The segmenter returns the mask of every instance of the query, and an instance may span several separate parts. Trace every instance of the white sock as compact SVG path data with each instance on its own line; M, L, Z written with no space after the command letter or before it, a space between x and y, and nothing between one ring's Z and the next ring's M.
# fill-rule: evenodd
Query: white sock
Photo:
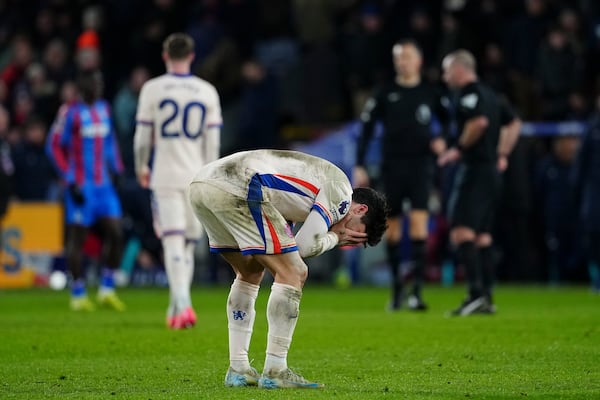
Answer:
M170 235L162 238L165 268L169 283L170 290L171 306L174 306L177 313L181 312L185 308L190 306L190 292L188 282L188 277L189 273L186 269L185 260L185 238L181 235Z
M272 371L280 371L287 368L287 356L298 317L299 313L299 307L302 291L290 285L277 283L273 283L267 306L268 336L264 372L269 373Z
M230 367L241 372L250 369L248 353L256 313L254 309L260 286L249 283L236 278L231 286L227 302L227 308L229 339Z
M188 293L191 293L191 287L193 282L195 263L195 249L196 241L186 241L185 248L185 268L187 275L187 283ZM190 307L191 305L191 294L190 296Z

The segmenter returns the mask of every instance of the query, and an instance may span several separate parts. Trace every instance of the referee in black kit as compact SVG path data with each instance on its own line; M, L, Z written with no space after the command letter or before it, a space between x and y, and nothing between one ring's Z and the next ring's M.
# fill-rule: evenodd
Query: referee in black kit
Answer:
M444 140L440 138L432 138L431 129L432 111L438 97L433 87L422 81L421 76L422 53L416 42L408 40L396 43L392 48L393 61L396 73L395 80L374 93L373 97L368 100L360 117L362 125L357 147L357 163L353 172L353 181L355 186L369 186L369 178L364 165L366 151L377 121L383 123L384 131L382 150L381 181L391 209L386 235L387 249L387 259L392 275L392 297L388 308L393 311L401 308L404 299L402 274L399 270L400 259L399 248L402 230L403 201L408 200L411 206L409 214L411 247L414 264L414 284L408 300L408 307L412 310L425 310L427 306L422 299L422 288L424 277L426 250L426 241L428 234L428 202L435 166L433 154L441 154L445 149Z
M458 261L465 267L468 284L468 294L464 302L450 315L469 315L475 313L494 313L496 309L492 300L492 288L494 276L492 254L492 238L491 231L500 189L500 173L508 167L508 157L517 141L521 124L506 102L501 100L489 87L478 81L475 59L471 53L465 50L458 50L446 55L442 64L444 79L450 89L459 91L456 117L459 133L458 142L437 159L440 166L461 160L449 202L449 215L451 224L450 239L456 249Z

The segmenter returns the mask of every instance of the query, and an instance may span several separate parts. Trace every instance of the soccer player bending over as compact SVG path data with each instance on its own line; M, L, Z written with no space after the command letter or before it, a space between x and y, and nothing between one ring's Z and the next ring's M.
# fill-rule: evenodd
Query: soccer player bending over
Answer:
M164 261L170 288L170 300L167 312L167 326L173 329L184 329L194 326L197 318L192 306L190 291L194 269L194 248L202 233L202 228L194 216L190 206L187 192L190 182L198 167L219 158L221 115L219 97L214 86L190 73L190 67L194 57L194 41L187 34L174 33L163 42L163 58L168 72L145 83L140 94L136 118L137 123L134 141L135 169L141 187L152 189L154 222L158 236L162 239ZM155 152L151 171L148 165L152 148Z
M287 356L298 317L303 285L308 277L308 268L302 258L316 256L337 246L377 244L385 231L388 208L384 195L368 188L353 189L345 173L328 161L298 152L274 150L256 150L237 153L208 164L200 170L190 185L190 200L195 213L207 232L211 251L220 253L231 266L236 274L227 302L230 366L225 378L225 386L243 386L258 385L265 388L322 387L319 383L309 381L288 369ZM250 366L248 352L255 316L255 302L266 267L274 277L267 306L268 334L266 356L262 377ZM304 222L295 235L292 230L294 222Z
M103 244L102 261L102 275L97 299L100 304L118 310L124 310L125 306L115 294L114 271L118 268L122 250L122 231L120 221L122 213L119 198L112 183L111 174L119 174L124 170L119 154L109 106L101 97L103 83L100 71L82 71L78 76L77 83L80 99L71 104L65 105L61 109L47 139L47 150L67 188L64 194L66 230L66 243L65 250L68 266L72 276L70 308L74 310L92 311L96 306L88 299L82 268L83 246L90 226L97 224L101 231Z

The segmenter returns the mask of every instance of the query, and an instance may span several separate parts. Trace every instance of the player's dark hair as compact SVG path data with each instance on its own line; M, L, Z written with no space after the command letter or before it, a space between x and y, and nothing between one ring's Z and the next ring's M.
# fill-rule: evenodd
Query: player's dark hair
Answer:
M184 33L173 33L167 37L163 43L163 51L167 54L170 59L175 60L180 60L184 59L188 56L194 52L194 42L191 36Z
M81 97L86 104L91 104L102 96L102 85L103 85L101 72L92 68L91 70L84 70L79 72L77 76L76 83L79 92Z
M380 240L387 228L387 220L389 212L389 208L386 197L381 193L369 188L355 188L352 197L353 202L360 204L364 204L368 206L368 210L361 220L366 225L367 243L372 246L376 245Z

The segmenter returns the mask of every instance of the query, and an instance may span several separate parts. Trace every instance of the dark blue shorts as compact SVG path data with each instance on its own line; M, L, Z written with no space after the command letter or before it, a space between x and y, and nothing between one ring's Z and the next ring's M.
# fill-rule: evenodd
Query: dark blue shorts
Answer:
M113 186L109 185L97 186L89 185L81 188L83 194L85 198L85 202L80 205L74 202L69 191L65 191L64 201L65 203L65 222L68 224L74 224L86 226L91 226L100 218L106 217L111 218L120 218L122 215L122 210L119 198Z

